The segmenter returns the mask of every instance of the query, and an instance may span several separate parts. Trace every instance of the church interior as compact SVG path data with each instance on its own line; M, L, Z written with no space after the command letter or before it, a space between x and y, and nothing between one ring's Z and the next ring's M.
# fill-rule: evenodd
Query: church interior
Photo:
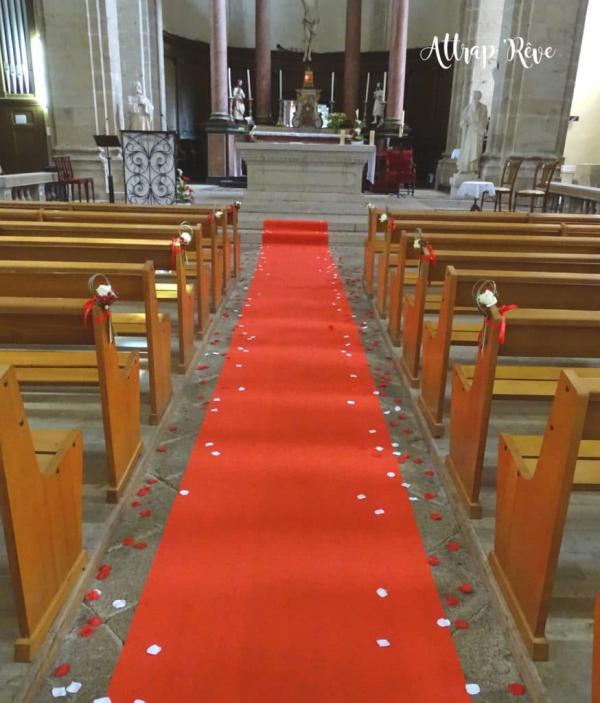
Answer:
M446 703L600 703L600 547L597 539L600 468L600 98L596 51L600 0L146 0L0 0L0 703Z

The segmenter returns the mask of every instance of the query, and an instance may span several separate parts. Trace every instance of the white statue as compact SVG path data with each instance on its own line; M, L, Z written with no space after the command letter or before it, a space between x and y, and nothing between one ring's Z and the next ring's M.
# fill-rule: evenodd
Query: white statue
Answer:
M377 124L378 126L384 121L385 107L385 96L380 83L378 82L376 86L376 89L373 94L372 122L372 124Z
M304 11L303 25L304 27L304 38L305 48L303 61L306 63L312 61L312 46L314 39L316 36L316 28L319 22L318 5L317 0L302 0Z
M152 104L144 94L141 83L139 81L134 84L134 95L128 96L127 125L129 130L135 130L144 131L153 129L153 113L154 109Z
M245 100L246 96L242 86L243 86L243 80L238 79L232 93L232 115L234 120L239 122L244 121L245 115Z
M481 102L482 92L475 90L472 96L472 102L465 107L461 118L462 138L459 157L457 164L459 173L477 174L479 170L479 164L488 117L487 107Z

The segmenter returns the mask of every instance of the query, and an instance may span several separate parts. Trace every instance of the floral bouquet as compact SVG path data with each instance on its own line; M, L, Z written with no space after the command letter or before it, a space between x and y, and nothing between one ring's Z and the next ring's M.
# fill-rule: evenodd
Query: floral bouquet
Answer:
M184 176L182 169L178 168L177 171L176 196L176 203L191 203L194 199L191 187L189 184L189 177Z

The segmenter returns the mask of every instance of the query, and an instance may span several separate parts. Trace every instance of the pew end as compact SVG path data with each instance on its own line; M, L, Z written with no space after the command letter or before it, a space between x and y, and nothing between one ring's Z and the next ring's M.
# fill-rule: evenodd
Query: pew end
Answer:
M84 568L87 558L82 546L82 502L83 446L81 432L77 430L30 431L15 372L11 367L0 364L0 507L19 627L19 636L14 645L14 657L17 662L30 662L40 648L54 620Z
M600 370L563 369L560 375L545 432L542 437L501 434L499 444L496 501L495 546L489 557L491 567L527 648L535 661L546 661L549 656L549 644L544 634L570 497L573 489L600 490Z

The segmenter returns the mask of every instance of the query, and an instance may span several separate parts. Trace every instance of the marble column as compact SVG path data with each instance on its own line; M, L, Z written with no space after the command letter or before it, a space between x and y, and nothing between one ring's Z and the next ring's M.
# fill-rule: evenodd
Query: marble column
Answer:
M359 106L360 62L361 40L361 20L362 0L347 0L344 75L343 89L344 93L343 110L350 122L354 123L356 110Z
M228 86L227 41L227 0L210 0L210 64L211 86L211 113L210 120L230 122Z
M524 37L535 47L552 47L556 49L555 56L529 68L525 67L518 56L508 59L505 41L501 43L499 67L492 107L487 150L482 161L482 177L498 182L505 159L512 154L528 157L559 158L563 156L588 0L572 0L567 4L560 0L505 0L502 38ZM517 187L530 185L535 163L529 160L522 167Z
M390 128L396 131L402 120L402 112L404 108L404 97L408 35L409 0L393 0L392 25L392 41L390 46L386 114L384 128Z
M210 34L211 115L206 126L208 154L208 182L219 183L222 178L227 177L233 174L235 161L235 142L232 132L235 126L229 112L228 70L227 49L227 0L210 0L210 17L211 21Z
M255 108L255 120L257 124L268 124L272 123L271 102L271 56L270 33L270 0L255 0L255 22L256 40L255 95L256 99Z

